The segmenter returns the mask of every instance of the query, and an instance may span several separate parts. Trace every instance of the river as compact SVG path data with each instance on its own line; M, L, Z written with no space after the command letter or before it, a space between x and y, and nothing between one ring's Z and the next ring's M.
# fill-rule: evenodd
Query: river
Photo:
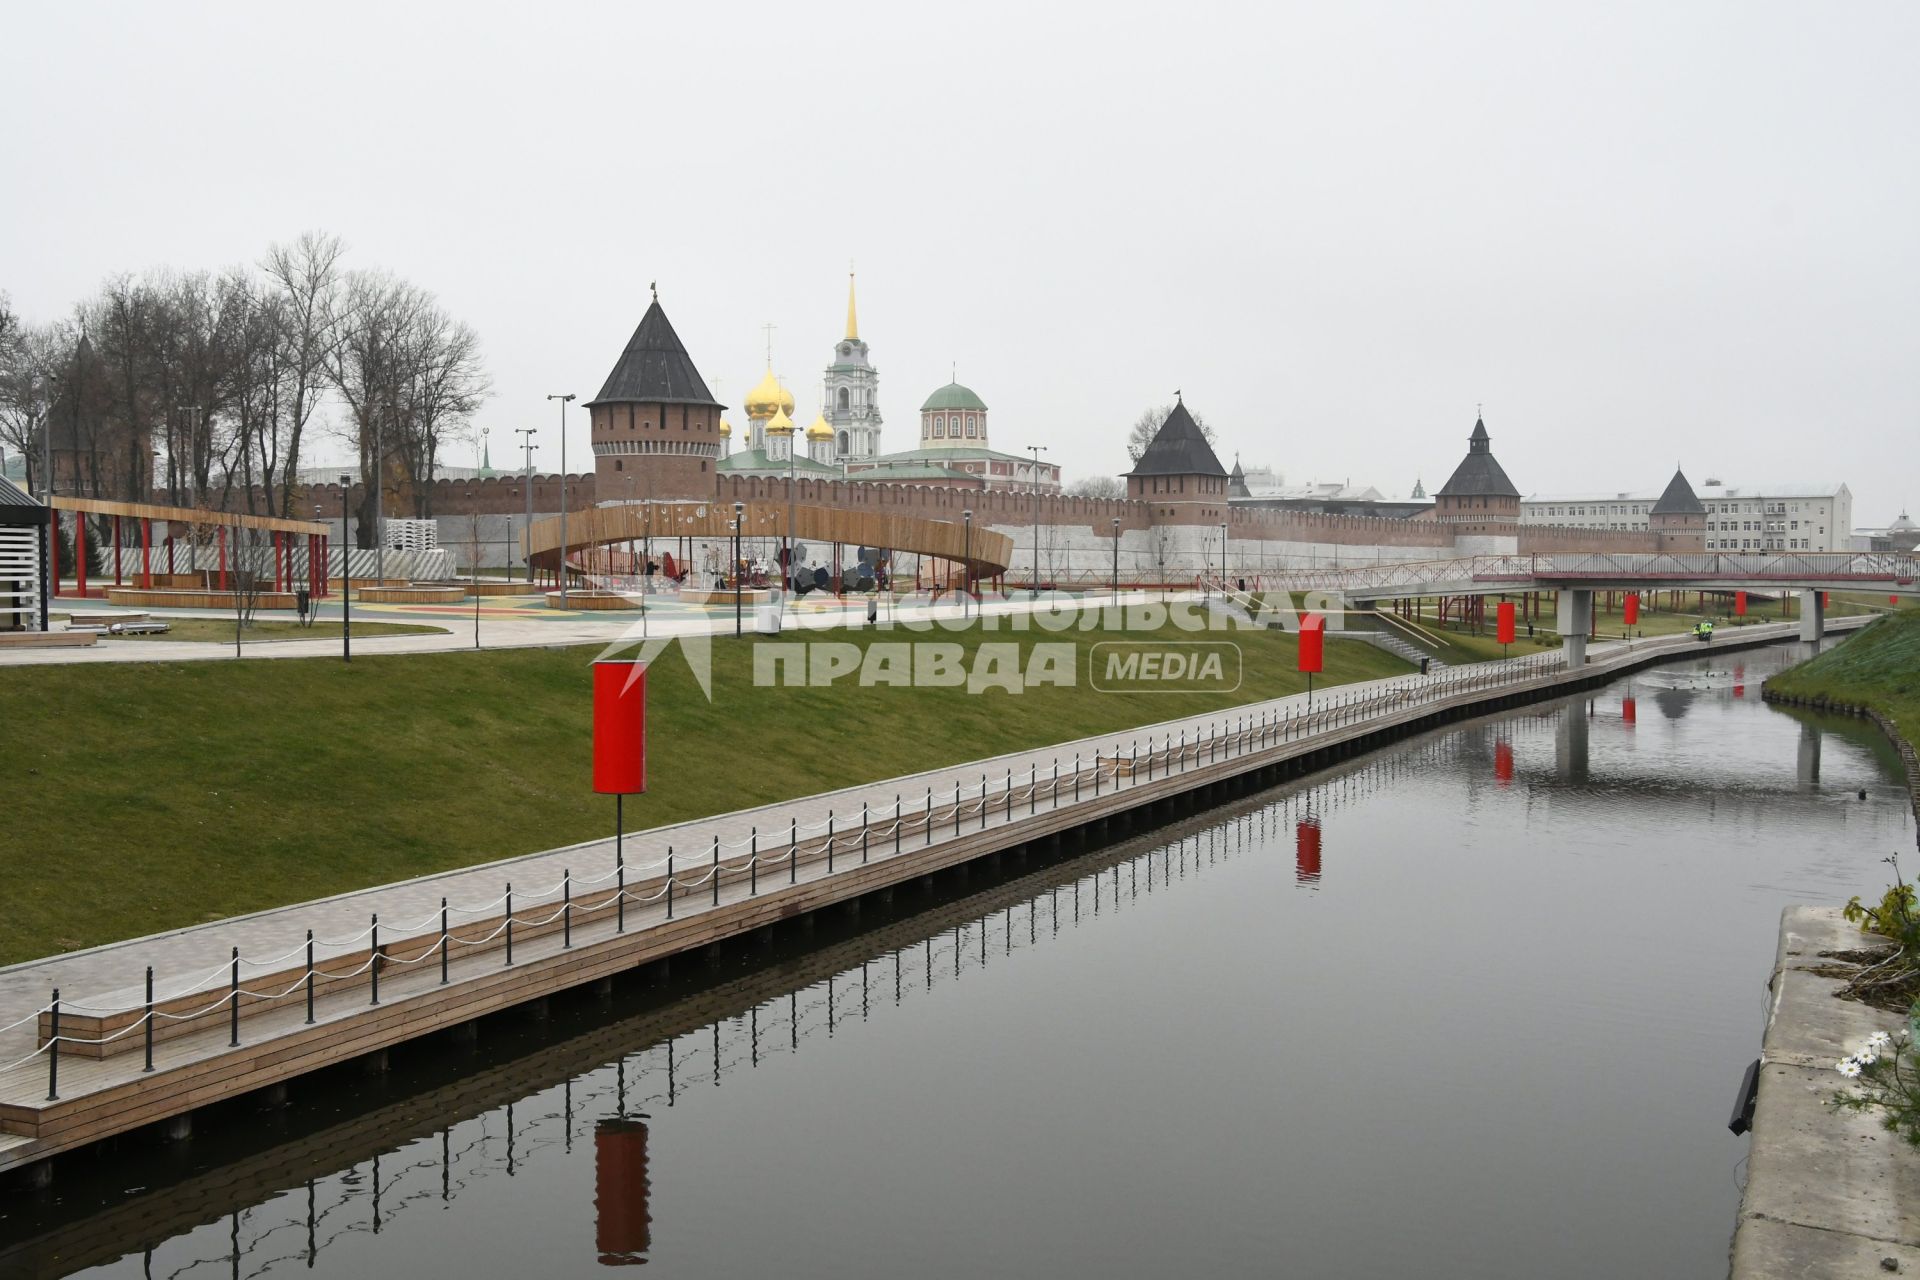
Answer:
M1894 751L1869 725L1764 705L1760 680L1805 651L1782 647L1650 669L1593 693L1436 731L1303 781L1249 795L1122 844L955 874L856 920L841 914L711 959L485 1024L474 1044L439 1039L396 1051L384 1076L350 1068L293 1086L288 1108L228 1113L185 1144L130 1139L62 1167L54 1188L0 1205L0 1273L53 1276L588 1276L623 1261L678 1275L1617 1277L1724 1275L1747 1147L1724 1128L1743 1069L1757 1053L1780 909L1877 893L1914 834Z

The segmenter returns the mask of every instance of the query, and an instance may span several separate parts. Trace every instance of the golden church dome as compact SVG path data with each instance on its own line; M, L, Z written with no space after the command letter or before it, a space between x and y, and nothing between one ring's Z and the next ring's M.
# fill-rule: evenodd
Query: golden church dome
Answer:
M721 438L730 438L733 432L732 426L723 416L719 424L718 433Z
M784 407L776 407L774 414L766 429L767 433L790 434L795 430L794 424Z
M806 434L809 440L821 441L833 439L835 433L833 428L821 413L807 429Z
M745 409L751 419L766 418L782 410L790 416L794 406L794 400L790 392L781 386L770 367L762 380L749 392L745 401Z

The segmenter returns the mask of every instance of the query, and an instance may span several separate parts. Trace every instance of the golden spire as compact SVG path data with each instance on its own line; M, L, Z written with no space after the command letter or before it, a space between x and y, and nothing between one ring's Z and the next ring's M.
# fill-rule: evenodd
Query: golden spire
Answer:
M849 295L847 319L846 339L853 340L858 340L857 321L855 301L854 274L850 268L849 277Z

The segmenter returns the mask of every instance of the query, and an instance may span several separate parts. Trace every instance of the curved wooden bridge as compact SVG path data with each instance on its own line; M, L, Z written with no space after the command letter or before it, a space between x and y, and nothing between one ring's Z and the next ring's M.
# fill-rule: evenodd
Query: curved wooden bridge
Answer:
M1003 573L1012 561L1013 541L1008 536L962 523L874 511L833 508L797 503L791 508L792 532L797 540L881 548L893 552L909 552L969 566L976 580ZM574 511L564 516L566 553L570 561L586 550L648 540L684 538L720 540L734 537L734 504L722 502L640 502ZM743 504L740 534L747 540L783 539L789 531L789 508L784 502L750 502ZM559 567L563 517L555 516L533 522L523 544L534 567L554 572Z

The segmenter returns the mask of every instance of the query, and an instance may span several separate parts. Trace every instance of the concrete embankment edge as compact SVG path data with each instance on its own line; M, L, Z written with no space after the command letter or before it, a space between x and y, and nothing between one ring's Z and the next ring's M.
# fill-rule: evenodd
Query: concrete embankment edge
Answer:
M1830 1100L1847 1083L1833 1068L1876 1030L1894 1030L1902 1020L1895 1015L1835 996L1845 979L1831 974L1837 963L1822 954L1859 948L1864 938L1834 907L1792 907L1783 912L1777 956L1769 982L1770 995L1746 1183L1731 1251L1732 1280L1880 1275L1884 1259L1894 1259L1900 1274L1920 1274L1920 1152L1882 1128L1876 1116L1836 1110Z
M1763 684L1761 697L1768 702L1823 712L1860 717L1872 721L1894 745L1903 762L1911 807L1916 821L1916 843L1920 845L1920 753L1900 732L1891 718L1869 705L1818 698L1802 698L1779 693L1768 684Z

